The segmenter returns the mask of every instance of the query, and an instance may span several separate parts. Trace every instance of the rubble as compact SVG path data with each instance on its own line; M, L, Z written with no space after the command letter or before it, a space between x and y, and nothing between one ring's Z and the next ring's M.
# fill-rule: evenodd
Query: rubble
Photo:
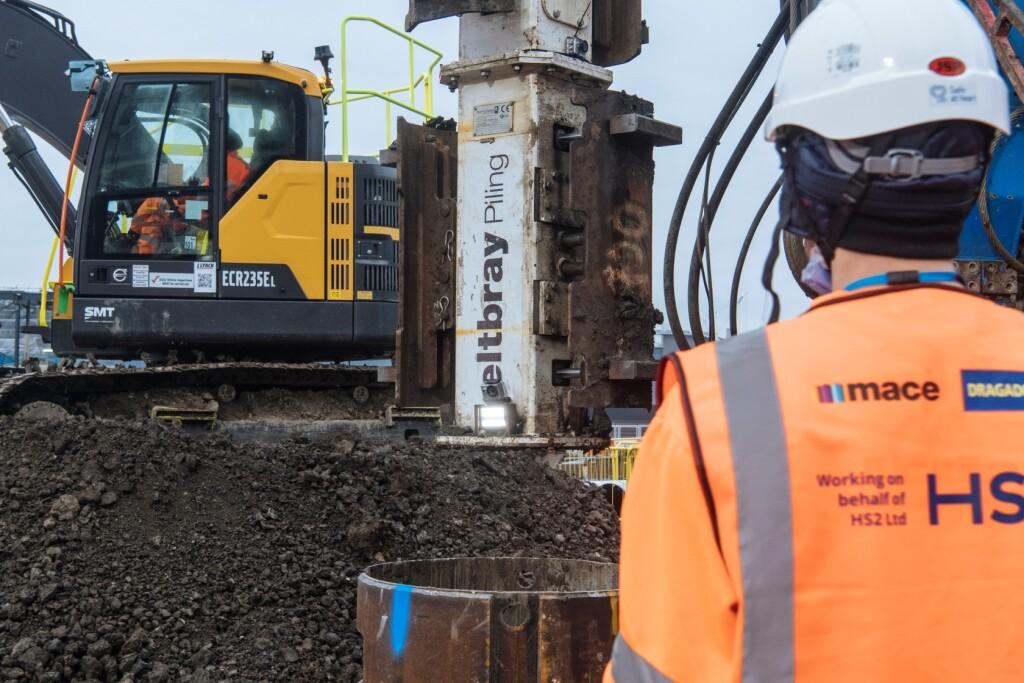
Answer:
M617 520L602 495L539 463L537 453L437 449L421 443L390 443L359 433L317 442L292 441L277 445L239 444L217 434L191 434L143 420L106 421L66 416L58 420L0 418L0 680L200 681L361 680L360 638L355 628L355 582L363 567L378 561L480 555L533 555L615 560L618 546Z

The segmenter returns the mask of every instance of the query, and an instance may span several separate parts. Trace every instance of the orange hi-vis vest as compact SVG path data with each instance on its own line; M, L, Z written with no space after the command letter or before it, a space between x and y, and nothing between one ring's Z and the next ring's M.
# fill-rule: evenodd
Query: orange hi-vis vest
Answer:
M641 446L624 501L620 580L620 630L605 683L655 682L746 683L985 681L1024 681L1020 655L1024 639L1024 315L949 286L916 284L837 293L818 299L803 317L675 356L662 366L658 411Z

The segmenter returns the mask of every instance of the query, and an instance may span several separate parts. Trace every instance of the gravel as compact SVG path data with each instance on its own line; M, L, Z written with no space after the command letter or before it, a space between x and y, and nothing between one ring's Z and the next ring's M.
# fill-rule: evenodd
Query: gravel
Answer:
M361 677L360 638L355 628L355 580L366 565L381 561L480 555L530 555L616 560L619 532L614 514L602 496L538 462L537 453L440 450L421 444L391 444L362 435L310 443L295 440L277 446L237 444L219 435L194 435L141 420L103 421L49 414L28 419L0 418L0 681L358 681Z

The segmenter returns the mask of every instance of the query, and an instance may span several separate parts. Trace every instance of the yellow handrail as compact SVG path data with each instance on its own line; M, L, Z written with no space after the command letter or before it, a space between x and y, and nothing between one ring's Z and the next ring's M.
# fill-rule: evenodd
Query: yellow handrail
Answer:
M596 455L584 455L567 459L560 464L559 468L573 476L586 481L626 481L630 479L635 461L639 449L636 445L627 447L612 447Z
M441 52L400 30L372 17L366 16L349 16L343 20L341 28L341 77L340 98L328 101L329 105L340 104L342 109L342 160L349 161L348 105L353 102L374 98L385 101L386 133L386 144L391 144L391 106L397 106L429 120L433 115L433 75L435 69L444 56ZM409 80L407 85L382 91L350 88L348 78L347 49L347 33L348 25L353 22L363 22L373 24L407 41L408 45ZM427 51L435 56L426 71L417 78L415 66L416 47ZM417 106L416 97L416 88L422 84L424 92L424 104L422 109ZM408 102L399 101L393 96L408 92Z
M59 234L54 237L43 278L41 286L41 299L39 313L39 324L42 328L48 326L46 318L47 308L47 297L51 284L49 279L52 272L53 265L59 245L60 238ZM69 187L69 196L73 192L74 186L77 180L78 168L76 165L72 171L72 175Z

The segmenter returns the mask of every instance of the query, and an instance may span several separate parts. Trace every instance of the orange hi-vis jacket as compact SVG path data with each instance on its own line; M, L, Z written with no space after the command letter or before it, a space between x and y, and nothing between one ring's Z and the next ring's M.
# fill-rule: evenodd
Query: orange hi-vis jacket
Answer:
M133 251L139 254L159 254L163 243L169 235L185 229L186 225L184 221L179 219L176 214L182 214L184 209L182 200L174 200L161 196L145 198L137 210L130 229L138 238ZM227 181L226 196L229 201L233 200L238 191L247 182L250 172L250 167L235 150L230 150L226 156L226 165ZM203 183L204 188L209 186L209 177ZM171 201L175 201L175 206L171 206Z
M662 366L659 409L641 446L624 501L620 580L620 632L604 682L788 683L827 682L1023 681L1021 650L1024 645L1024 315L948 286L915 284L836 293L818 299L803 317L675 356Z

